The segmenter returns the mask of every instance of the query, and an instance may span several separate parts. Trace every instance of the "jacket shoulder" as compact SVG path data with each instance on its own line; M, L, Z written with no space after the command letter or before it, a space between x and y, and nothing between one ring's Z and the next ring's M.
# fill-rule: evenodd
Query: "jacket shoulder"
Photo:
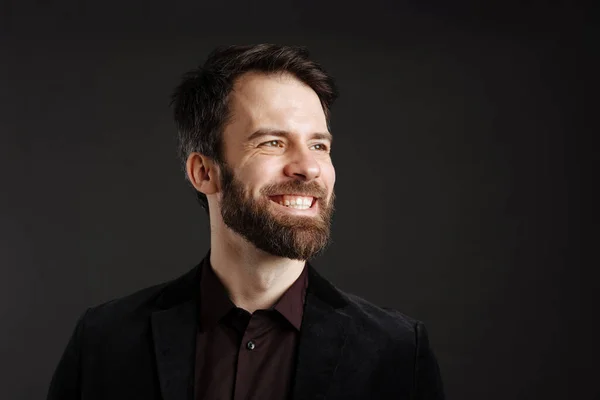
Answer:
M368 362L374 359L374 354L378 355L378 363L372 375L376 377L377 383L373 385L375 391L379 391L388 394L392 387L399 390L393 396L423 399L444 399L443 388L439 366L436 358L430 346L427 332L423 323L392 308L378 306L358 296L341 292L349 305L344 309L347 315L351 317L354 322L355 334L352 339L352 347L356 354L353 358L351 365L374 365Z
M414 344L417 326L422 323L418 320L407 315L395 309L388 307L379 306L359 296L350 293L340 292L349 304L346 310L347 314L352 317L362 330L369 331L370 335L380 335L389 339L407 341Z
M310 276L308 290L324 303L333 308L339 313L350 318L354 327L358 332L374 340L391 340L395 342L399 339L405 343L414 344L416 330L421 322L402 313L392 308L379 306L359 296L342 290L324 277L312 266L309 270Z
M141 289L128 295L105 302L91 307L85 313L84 322L86 329L94 331L98 330L107 331L116 326L138 322L146 323L150 314L155 311L166 308L173 304L187 300L193 295L193 284L197 267L183 275L172 280Z

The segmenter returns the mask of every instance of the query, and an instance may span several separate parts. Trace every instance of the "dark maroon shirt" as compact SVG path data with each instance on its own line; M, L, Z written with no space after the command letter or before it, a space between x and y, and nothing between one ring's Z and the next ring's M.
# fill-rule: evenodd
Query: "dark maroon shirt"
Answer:
M308 277L306 265L298 278L274 306L266 310L258 310L251 314L245 310L237 307L231 302L226 290L214 272L207 257L202 266L199 296L199 327L197 337L195 377L195 400L285 399L289 397L295 364L297 342L301 325L306 290L308 283Z

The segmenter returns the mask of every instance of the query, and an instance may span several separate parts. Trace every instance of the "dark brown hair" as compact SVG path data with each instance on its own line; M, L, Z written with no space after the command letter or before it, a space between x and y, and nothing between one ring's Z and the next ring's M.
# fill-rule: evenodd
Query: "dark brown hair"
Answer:
M217 163L223 166L221 133L230 116L228 98L236 79L246 72L255 71L267 73L289 73L306 84L314 90L320 99L326 118L329 125L330 108L337 97L337 89L333 78L317 63L309 58L309 52L305 47L269 44L237 45L220 47L211 52L204 64L184 75L181 82L172 95L172 106L178 133L178 152L184 172L187 159L190 153L197 152L213 159ZM203 193L197 192L199 201L205 210L208 211L208 201Z

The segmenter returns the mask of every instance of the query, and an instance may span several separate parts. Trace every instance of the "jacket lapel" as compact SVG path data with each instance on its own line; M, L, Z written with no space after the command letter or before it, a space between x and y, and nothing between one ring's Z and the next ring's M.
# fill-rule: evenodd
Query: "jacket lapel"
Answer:
M192 399L193 389L193 381L192 376L194 363L196 322L195 313L196 308L194 303L190 301L170 309L153 313L152 318L152 324L158 373L161 391L164 400L173 400Z
M298 356L292 396L293 400L325 399L342 354L350 328L350 318L342 312L346 302L332 285L319 275L309 265L309 286L307 293L298 350Z
M164 400L192 400L193 394L196 336L197 328L197 305L194 293L197 286L197 274L198 266L177 281L165 291L159 300L163 307L152 314L151 320L157 369L161 392Z

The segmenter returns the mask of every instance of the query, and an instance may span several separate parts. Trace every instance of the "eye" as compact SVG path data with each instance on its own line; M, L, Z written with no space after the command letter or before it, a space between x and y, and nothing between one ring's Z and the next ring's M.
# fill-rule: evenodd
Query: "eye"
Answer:
M271 140L263 143L261 143L261 146L274 147L281 147L282 143L282 141L280 140Z
M318 147L317 150L324 151L328 151L328 146L326 144L320 143L318 143L312 146L313 147Z

